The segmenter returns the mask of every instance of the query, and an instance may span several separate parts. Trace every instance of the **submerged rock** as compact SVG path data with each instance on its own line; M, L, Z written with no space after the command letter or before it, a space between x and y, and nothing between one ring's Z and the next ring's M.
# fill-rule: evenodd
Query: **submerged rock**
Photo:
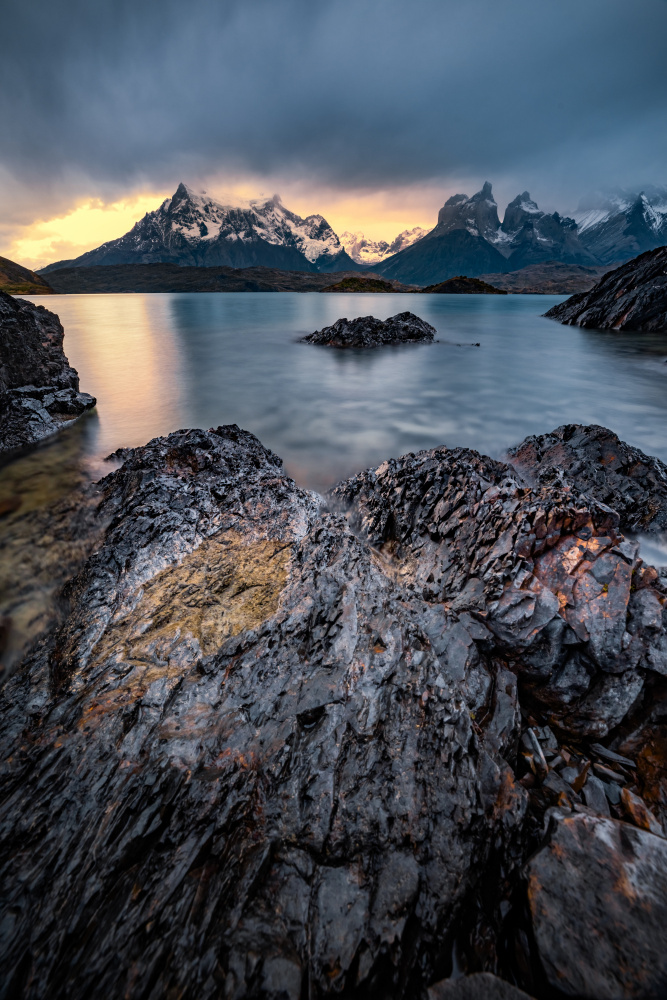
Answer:
M567 995L608 1000L662 997L667 990L667 953L664 946L667 921L667 839L615 820L581 814L555 817L555 830L549 842L527 865L528 893L538 953L551 985Z
M556 739L547 718L564 739L605 738L660 679L665 654L664 591L620 533L618 513L568 485L527 486L512 467L463 449L434 449L387 462L338 486L321 509L320 498L294 485L277 458L251 435L231 426L209 431L181 431L118 455L125 463L99 483L101 533L92 554L64 592L64 620L34 648L1 693L0 740L5 751L0 819L0 868L7 908L0 953L9 997L65 997L296 998L310 996L408 998L442 977L469 902L482 890L496 908L510 897L550 795L564 795L567 808L578 806L588 771ZM530 758L532 782L517 779Z
M70 365L63 351L64 331L57 316L44 308L0 291L0 455L35 443L55 433L95 405L96 400L88 394L79 392L78 374Z
M663 246L643 253L615 270L609 272L589 291L577 294L551 308L545 315L567 325L575 325L588 328L636 331L667 331L667 247Z
M339 319L332 325L303 338L303 342L343 348L358 348L377 347L392 344L419 342L433 342L436 329L412 313L406 311L384 321L379 320L372 316L362 317L353 320Z

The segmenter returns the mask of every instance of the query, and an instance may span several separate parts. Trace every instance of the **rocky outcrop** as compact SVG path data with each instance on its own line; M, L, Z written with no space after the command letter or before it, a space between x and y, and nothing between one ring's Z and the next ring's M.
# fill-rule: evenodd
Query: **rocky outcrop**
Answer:
M567 325L575 325L587 328L636 331L667 331L667 246L644 253L615 270L607 273L590 291L576 295L550 309L545 315Z
M7 905L0 948L7 997L106 997L409 998L449 974L454 939L468 927L471 971L507 972L502 955L522 955L528 940L515 899L522 864L537 848L552 852L547 811L556 800L563 815L595 815L595 795L582 802L594 761L631 776L630 762L608 745L629 719L637 741L663 723L640 706L654 704L665 670L664 590L620 532L620 515L568 482L529 484L510 466L462 449L439 448L386 462L345 482L322 499L297 487L258 439L232 426L209 431L182 431L118 455L125 463L98 486L103 535L63 596L61 622L36 646L2 692L0 741L5 751L0 819L0 868ZM648 873L660 836L642 831L641 789L631 777L620 777L628 804L622 824ZM647 922L627 907L624 926L640 952ZM538 997L527 959L513 979ZM538 910L528 916L543 951ZM579 948L571 962L590 961Z
M69 364L63 350L64 331L57 316L44 308L0 292L0 455L35 443L55 433L95 405L95 398L85 393L80 393L77 373Z
M530 1000L527 994L494 975L489 973L478 973L473 975L445 980L429 988L427 992L428 1000Z
M662 462L623 442L612 432L600 425L562 425L550 434L529 437L506 453L508 460L524 479L532 485L560 482L566 484L612 507L619 513L621 530L633 532L655 532L667 530L667 466Z
M507 294L507 292L476 278L470 278L464 275L460 275L438 284L425 287L421 291L425 293L448 294Z
M303 338L303 342L341 348L373 348L387 345L424 342L432 342L437 331L429 324L412 313L406 311L383 321L379 320L372 316L362 317L351 320L344 318L338 320L331 326L315 332Z

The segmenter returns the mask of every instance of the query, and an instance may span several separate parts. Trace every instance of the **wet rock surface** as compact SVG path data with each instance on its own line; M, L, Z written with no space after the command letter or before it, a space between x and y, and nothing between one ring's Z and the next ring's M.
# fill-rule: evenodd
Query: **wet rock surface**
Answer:
M560 481L611 506L620 514L621 530L633 532L658 532L667 530L667 466L662 462L623 442L612 432L600 425L562 425L550 434L528 437L519 445L508 451L507 458L520 475L532 484Z
M520 878L532 880L538 858L558 857L553 806L595 842L594 821L628 832L643 871L659 863L664 818L657 789L665 727L665 592L621 532L619 513L568 483L527 484L514 468L464 449L435 449L384 463L345 482L322 499L294 485L278 458L247 433L231 426L209 431L182 431L118 455L125 464L97 484L95 549L62 593L62 615L2 690L0 739L5 750L0 805L0 870L6 902L0 948L7 997L305 997L416 998L451 974L453 950L463 956L464 971L497 973L536 997L546 997L555 964ZM624 909L625 931L639 949L648 930L634 909ZM578 863L593 886L598 856L584 844Z
M432 342L436 332L435 328L410 312L403 312L384 321L379 320L372 316L362 317L351 320L345 318L337 320L334 324L303 338L303 342L341 348L359 348L378 347L393 344L420 342Z
M31 445L55 433L94 406L96 401L92 396L80 392L77 372L70 366L63 350L64 331L57 316L42 306L38 306L0 291L0 455Z
M577 325L585 328L638 331L667 331L667 247L663 246L642 254L615 270L608 272L590 291L577 294L566 301L551 308L545 315L567 325Z

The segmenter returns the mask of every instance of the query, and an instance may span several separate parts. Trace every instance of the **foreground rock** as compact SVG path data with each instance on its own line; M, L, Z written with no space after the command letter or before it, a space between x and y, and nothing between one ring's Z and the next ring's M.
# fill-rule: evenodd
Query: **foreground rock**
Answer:
M431 987L428 991L428 1000L530 1000L527 994L494 975L487 973L478 973L473 975L443 981Z
M434 285L430 285L420 290L424 293L449 294L507 294L507 292L490 284L478 278L470 278L464 275L460 275Z
M77 372L70 366L63 350L64 331L57 316L44 308L0 292L0 455L35 443L55 433L94 406L96 401L92 396L80 392Z
M528 891L539 954L551 984L568 995L614 1000L619 997L655 998L664 996L667 989L667 953L664 946L667 921L667 839L613 820L581 815L557 816L551 841L530 861L527 870L529 880Z
M332 325L303 338L303 342L341 348L360 348L377 347L394 344L421 342L433 342L436 329L412 313L406 311L383 321L379 320L372 316L362 317L352 320L344 318L338 320Z
M532 485L560 482L568 484L600 501L613 507L620 514L622 531L655 532L667 530L667 467L664 463L621 441L614 433L602 426L562 425L550 434L528 437L518 446L509 450L507 458L516 470Z
M6 909L0 948L8 996L41 997L304 997L409 998L443 977L455 936L482 912L485 956L469 959L496 972L520 867L542 833L549 794L563 795L562 809L576 810L591 767L561 769L570 754L553 737L584 747L607 736L654 696L665 672L664 590L620 533L618 513L568 484L527 485L513 468L466 450L440 448L383 463L332 490L327 510L286 476L279 459L233 425L212 431L182 431L121 454L125 464L100 483L98 517L105 530L81 571L66 589L62 624L37 645L1 694L0 739L5 752L0 820L0 860ZM641 826L640 789L627 779L628 820ZM645 925L629 914L638 951Z
M642 254L615 270L608 272L589 292L581 293L553 307L545 315L567 325L575 325L588 328L653 332L667 330L667 247L660 247Z

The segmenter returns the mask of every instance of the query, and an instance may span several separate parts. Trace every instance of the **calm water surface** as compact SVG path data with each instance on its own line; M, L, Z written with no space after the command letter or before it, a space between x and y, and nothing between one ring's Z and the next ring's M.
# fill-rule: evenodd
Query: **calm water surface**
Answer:
M235 423L252 432L283 458L289 471L301 484L321 490L350 473L403 453L440 444L469 446L496 457L528 434L545 432L565 422L595 422L609 426L626 440L667 461L667 337L591 332L558 325L539 316L562 296L327 295L319 293L65 295L33 299L58 312L65 328L65 351L79 372L82 388L98 397L97 416L88 421L85 450L103 456L121 446L144 444L150 437L183 427ZM372 313L382 319L408 308L435 325L441 343L370 350L340 351L298 343L298 338L340 318Z
M287 469L300 484L322 491L341 478L392 456L438 445L469 446L496 457L529 434L548 431L565 422L596 422L609 426L624 439L667 461L667 337L598 333L561 326L539 316L559 298L540 296L335 295L287 293L237 294L69 295L36 299L59 314L65 328L65 351L79 372L82 388L98 397L98 409L58 437L0 469L0 678L14 667L36 636L58 615L59 588L70 575L85 543L62 512L72 491L111 470L103 458L119 447L139 445L178 428L236 423L254 433L284 459ZM297 343L299 338L343 316L375 315L383 318L409 308L436 326L440 343L346 352ZM648 561L667 564L667 537L646 539Z

